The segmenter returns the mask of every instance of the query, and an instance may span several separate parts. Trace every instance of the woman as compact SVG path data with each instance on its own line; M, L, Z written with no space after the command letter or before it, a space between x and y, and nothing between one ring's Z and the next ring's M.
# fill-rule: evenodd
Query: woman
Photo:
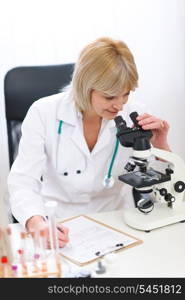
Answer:
M116 183L108 189L102 183L108 171L112 155L115 149L116 131L114 119L118 113L129 123L129 114L133 109L139 112L138 121L144 130L151 129L153 133L152 142L154 147L169 150L167 135L169 127L167 123L143 111L142 104L136 108L131 107L128 101L129 95L138 85L138 76L133 56L125 43L108 38L100 38L87 46L83 49L76 64L71 84L66 91L37 101L30 108L22 126L22 137L20 143L18 155L12 167L8 180L11 207L14 217L30 231L46 228L44 201L49 200L54 200L58 202L56 216L62 218L83 213L90 213L123 208L128 191L126 186L116 178L122 173L124 164L133 149L119 147L112 172ZM62 226L58 232L60 247L68 243L68 230Z

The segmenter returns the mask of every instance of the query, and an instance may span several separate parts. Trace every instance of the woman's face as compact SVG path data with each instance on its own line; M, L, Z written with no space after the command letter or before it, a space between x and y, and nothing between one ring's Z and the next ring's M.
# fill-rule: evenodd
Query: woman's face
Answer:
M105 119L110 120L115 118L118 112L122 110L123 109L123 105L128 101L128 96L129 98L130 91L126 90L123 91L120 95L112 97L106 95L102 93L95 90L93 90L91 96L91 102L93 110L95 113L97 115Z

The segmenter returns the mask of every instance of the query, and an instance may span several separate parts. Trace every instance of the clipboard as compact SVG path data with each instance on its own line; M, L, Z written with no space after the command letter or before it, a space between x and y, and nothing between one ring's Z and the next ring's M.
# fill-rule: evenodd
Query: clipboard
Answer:
M60 255L66 259L79 266L83 266L93 262L102 257L112 252L116 252L130 248L143 243L143 241L133 236L115 228L103 223L96 220L88 216L84 215L80 215L67 219L59 223L63 224L69 228L69 243L65 245L65 247L60 249Z

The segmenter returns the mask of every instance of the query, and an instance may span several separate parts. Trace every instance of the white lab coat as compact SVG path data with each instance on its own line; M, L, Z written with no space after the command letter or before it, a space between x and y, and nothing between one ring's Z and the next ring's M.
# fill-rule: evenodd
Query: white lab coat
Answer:
M132 148L124 148L120 144L111 175L116 179L113 188L107 189L103 186L102 182L108 171L115 145L116 137L116 130L114 120L109 121L103 120L102 125L97 142L91 153L84 138L81 113L76 110L74 103L67 92L62 93L43 98L35 102L30 108L22 125L22 136L19 147L18 155L11 169L8 179L8 187L12 212L16 219L24 225L27 219L34 215L40 215L45 216L44 201L49 200L54 200L58 202L58 207L56 213L57 217L64 218L83 213L90 213L124 208L126 198L129 198L130 202L131 188L118 180L118 175L122 174L126 162L129 156L132 152ZM131 123L129 116L130 112L136 109L140 114L144 110L143 106L135 108L135 105L127 103L121 113L129 126ZM58 133L59 120L63 121L62 131L60 135Z

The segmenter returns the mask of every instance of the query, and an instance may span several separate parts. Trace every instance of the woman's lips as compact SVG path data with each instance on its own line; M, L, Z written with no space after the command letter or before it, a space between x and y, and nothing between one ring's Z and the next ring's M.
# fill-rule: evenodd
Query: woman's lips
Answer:
M117 111L112 111L106 110L110 113L113 114L117 114L119 112Z

